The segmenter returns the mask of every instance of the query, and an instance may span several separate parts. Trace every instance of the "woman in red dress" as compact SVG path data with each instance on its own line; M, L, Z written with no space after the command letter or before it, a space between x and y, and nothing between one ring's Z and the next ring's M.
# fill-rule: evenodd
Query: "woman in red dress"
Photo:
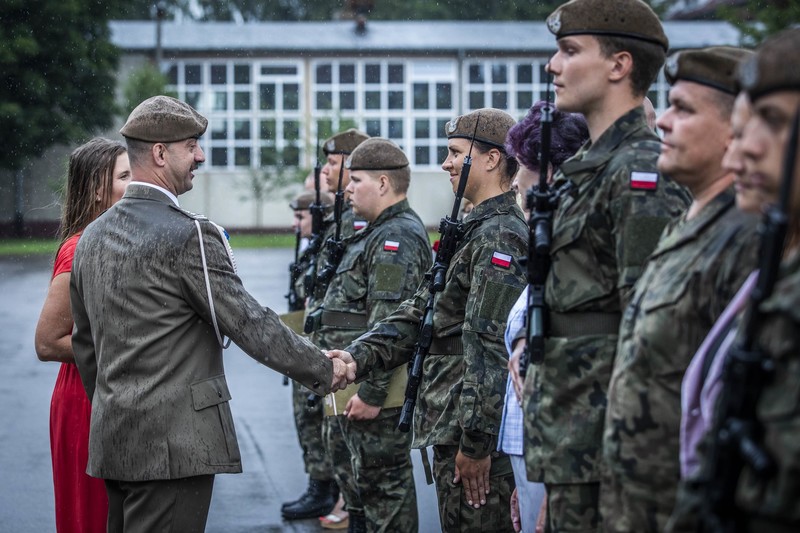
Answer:
M89 477L85 472L88 456L88 441L91 404L87 396L74 361L71 343L73 324L69 298L70 271L77 241L84 228L120 198L131 179L129 160L125 146L118 142L100 138L95 138L75 150L70 156L65 198L59 233L61 243L57 252L51 282L35 333L35 349L40 360L61 362L61 366L52 396L50 415L50 434L55 500L56 529L58 533L89 533L106 531L108 502L103 480Z

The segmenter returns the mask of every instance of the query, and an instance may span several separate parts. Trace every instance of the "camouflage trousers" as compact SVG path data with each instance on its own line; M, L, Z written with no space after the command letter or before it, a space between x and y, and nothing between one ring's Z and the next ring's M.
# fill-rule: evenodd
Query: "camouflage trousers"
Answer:
M510 516L510 499L515 487L514 476L509 456L493 451L490 475L490 489L486 505L476 509L466 503L462 483L454 484L455 460L458 446L434 445L433 477L436 485L441 526L443 533L514 532Z
M300 445L302 450L305 469L310 478L317 480L324 481L332 479L332 472L331 463L325 451L322 432L323 414L323 399L314 395L315 402L313 406L308 406L308 398L311 393L308 389L292 380L292 396L294 419Z
M677 476L672 483L658 483L658 479L667 480L655 474L648 483L617 473L611 474L606 468L603 478L599 504L604 533L629 532L664 531L674 508L677 485Z
M546 533L596 533L600 531L600 523L598 506L600 482L592 483L558 484L545 483L547 500Z
M363 507L352 466L352 461L350 452L345 441L340 419L345 419L344 414L334 416L325 416L323 423L323 432L326 451L332 463L334 478L344 499L348 511L363 514Z
M401 408L384 409L374 420L352 421L342 417L335 417L341 424L344 437L351 454L353 468L367 523L367 528L370 533L396 532L415 533L419 525L415 484L410 456L412 432L405 433L397 430Z

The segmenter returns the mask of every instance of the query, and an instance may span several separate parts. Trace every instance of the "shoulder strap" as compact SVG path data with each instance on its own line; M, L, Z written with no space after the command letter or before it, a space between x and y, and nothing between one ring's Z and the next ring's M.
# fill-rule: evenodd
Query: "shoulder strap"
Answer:
M229 337L226 342L220 331L217 323L216 316L210 284L205 253L202 231L199 221L196 217L194 221L198 234L201 257L210 311L212 322L219 345L224 349L228 348L231 342ZM221 228L215 224L219 231L226 246L226 250L231 261L235 272L236 268L230 247Z

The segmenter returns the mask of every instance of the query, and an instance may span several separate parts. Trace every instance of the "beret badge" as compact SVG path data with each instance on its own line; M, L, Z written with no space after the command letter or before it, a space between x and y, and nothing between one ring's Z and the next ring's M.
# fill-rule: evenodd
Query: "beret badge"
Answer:
M452 133L456 131L458 123L460 117L457 117L449 121L448 126L448 132Z
M561 14L560 10L553 12L548 18L547 23L548 28L553 34L557 34L561 28Z
M679 68L679 59L680 53L676 53L667 59L664 69L666 74L670 77L674 78L677 76Z
M335 141L333 140L329 140L326 146L328 152L334 152L335 150Z

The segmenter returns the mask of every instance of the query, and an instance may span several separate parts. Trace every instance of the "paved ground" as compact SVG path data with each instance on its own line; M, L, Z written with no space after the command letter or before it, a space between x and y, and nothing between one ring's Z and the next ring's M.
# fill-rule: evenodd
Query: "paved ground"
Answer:
M0 258L0 331L5 332L5 340L0 345L0 358L4 369L0 383L0 477L0 532L39 533L55 530L48 427L50 398L58 369L58 364L38 362L33 347L33 337L37 318L46 294L51 268L50 257L32 258ZM288 523L281 520L279 510L282 502L297 497L304 489L306 481L291 414L290 388L282 386L280 375L258 364L233 345L225 353L226 372L233 397L231 404L243 460L243 475L217 475L207 531L211 533L238 533L284 531L302 532L323 531L316 519ZM237 250L236 255L241 276L248 290L264 305L280 310L285 308L284 292L289 280L286 267L291 258L290 250ZM439 532L435 493L431 486L426 486L420 469L419 452L413 450L420 516L420 532Z

